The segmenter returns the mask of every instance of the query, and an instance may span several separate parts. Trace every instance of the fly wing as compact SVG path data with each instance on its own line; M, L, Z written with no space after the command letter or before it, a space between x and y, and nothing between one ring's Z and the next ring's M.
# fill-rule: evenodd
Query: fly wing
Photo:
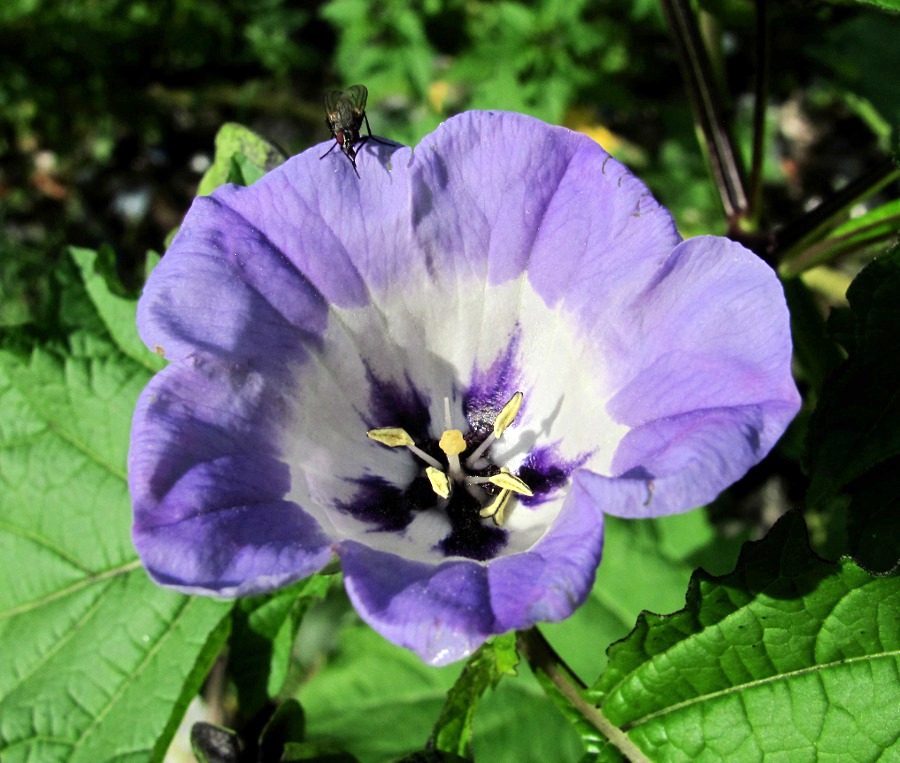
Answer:
M366 87L360 84L356 84L347 89L343 95L349 103L355 115L361 120L365 112L368 92Z
M340 110L342 101L343 93L337 90L329 90L324 93L324 103L326 114L326 121L333 131L335 126L340 119Z

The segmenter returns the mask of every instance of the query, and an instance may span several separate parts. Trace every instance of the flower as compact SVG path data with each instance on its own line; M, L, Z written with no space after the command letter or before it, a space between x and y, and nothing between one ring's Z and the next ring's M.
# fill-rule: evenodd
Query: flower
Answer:
M226 187L195 201L170 249L151 276L138 307L138 324L144 342L173 361L146 387L135 413L129 462L136 548L154 580L183 591L219 596L255 594L304 578L339 556L348 593L360 616L385 636L438 665L465 657L493 634L565 618L588 596L601 557L603 514L647 518L686 510L709 501L768 452L800 406L790 371L791 344L784 295L772 271L749 251L727 239L705 236L682 242L669 214L626 169L585 136L517 114L469 112L449 120L413 149L370 142L358 155L359 179L339 154L319 159L325 144L301 153L248 188Z

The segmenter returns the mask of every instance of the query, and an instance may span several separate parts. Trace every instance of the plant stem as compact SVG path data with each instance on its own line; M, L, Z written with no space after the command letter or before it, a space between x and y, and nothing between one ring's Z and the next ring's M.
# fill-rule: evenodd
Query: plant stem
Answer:
M715 183L731 229L735 228L738 220L746 214L748 203L740 157L729 129L724 109L721 103L708 53L702 43L696 18L688 0L660 0L663 10L670 28L699 130L706 148Z
M518 632L517 639L520 652L524 655L533 671L543 673L570 704L577 711L632 763L651 763L644 753L627 736L623 731L608 720L601 710L585 699L582 693L586 688L579 678L575 675L536 627Z
M770 45L767 0L756 0L755 61L756 76L754 86L753 139L750 178L749 184L747 217L754 228L758 228L762 196L762 183L766 128L766 117L770 72Z
M891 157L884 157L879 163L793 223L776 232L769 247L768 261L777 265L780 260L786 264L801 255L808 245L818 240L830 229L836 226L842 219L849 207L875 193L887 184L900 177L900 168L896 167Z

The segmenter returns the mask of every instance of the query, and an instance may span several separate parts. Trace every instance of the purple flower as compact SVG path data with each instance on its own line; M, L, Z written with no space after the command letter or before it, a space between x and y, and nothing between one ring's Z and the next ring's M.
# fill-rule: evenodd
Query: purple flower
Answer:
M135 413L130 459L135 545L154 580L183 591L229 597L266 591L312 574L338 555L349 595L361 616L383 635L437 665L463 658L493 634L567 617L589 594L601 553L603 514L644 518L683 511L708 502L768 452L800 406L791 376L788 316L779 282L765 264L735 242L709 236L682 242L668 213L628 171L587 137L512 113L467 113L448 121L414 149L368 143L357 158L361 180L339 154L319 160L324 144L292 159L249 188L226 187L195 201L169 251L150 278L139 306L138 323L144 342L173 361L146 388Z

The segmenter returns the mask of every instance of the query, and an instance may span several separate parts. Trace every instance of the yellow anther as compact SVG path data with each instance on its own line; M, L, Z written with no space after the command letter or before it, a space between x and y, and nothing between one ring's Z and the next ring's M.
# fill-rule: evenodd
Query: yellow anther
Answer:
M502 490L489 504L480 510L479 515L483 518L491 517L497 526L501 526L505 520L505 513L510 501L513 492L509 490Z
M447 429L442 434L439 443L441 449L447 456L455 456L465 451L466 447L465 440L461 431L453 429Z
M404 429L397 427L385 427L370 430L366 433L368 437L388 447L401 447L414 445L414 441Z
M442 471L431 466L427 466L425 471L434 492L440 497L445 499L449 497L451 490L451 484L446 474Z
M501 472L490 477L488 481L504 490L508 490L530 497L533 493L526 483L514 475L508 472Z
M518 414L522 404L523 396L523 392L516 392L508 402L506 403L498 414L494 422L494 435L499 438L503 433L513 422Z

